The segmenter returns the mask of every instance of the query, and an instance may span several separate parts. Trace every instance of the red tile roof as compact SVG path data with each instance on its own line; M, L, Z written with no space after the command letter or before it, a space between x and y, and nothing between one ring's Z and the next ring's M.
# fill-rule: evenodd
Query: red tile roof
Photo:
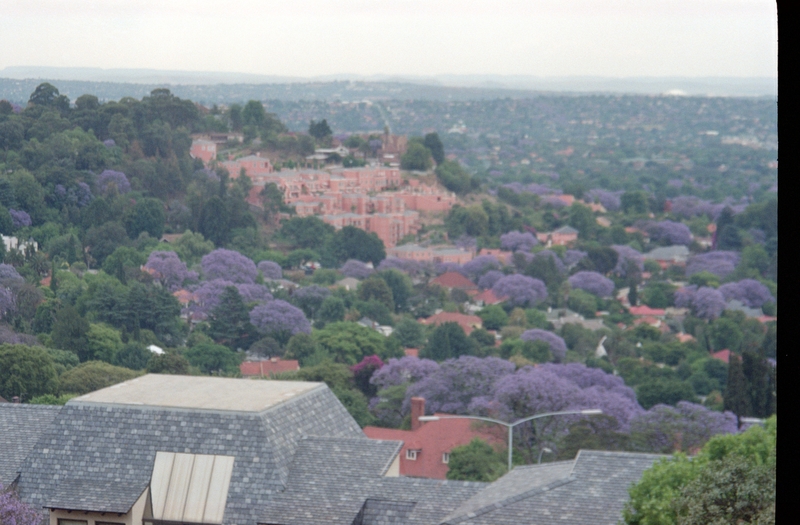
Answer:
M491 289L488 289L474 296L473 299L475 301L482 301L486 305L492 305L500 303L506 300L506 297L498 298Z
M285 360L277 359L275 360L247 361L240 364L240 371L242 375L246 377L259 376L268 376L285 372L299 370L299 362L296 360Z
M435 278L430 283L435 284L448 288L475 289L478 287L466 277L457 272L447 272Z
M404 350L405 357L406 356L415 357L419 357L419 349L412 348L408 348Z
M718 359L728 364L730 361L731 354L735 356L729 349L724 349L719 351L712 354L711 355L712 358Z
M465 332L468 335L473 329L482 327L482 319L477 316L469 315L453 312L441 312L420 321L422 324L431 325L439 325L448 322L457 322Z
M651 308L645 305L640 306L633 306L628 309L630 313L635 316L664 316L666 312L664 309L657 309Z
M485 426L478 422L466 419L444 419L423 423L416 431L391 429L367 426L363 430L368 438L384 440L400 440L404 442L400 455L400 475L405 476L420 477L436 479L445 479L449 467L443 461L443 454L450 452L453 448L467 444L476 437L500 445L504 443L507 435L505 429L496 425ZM411 460L406 458L406 450L417 450L417 460Z

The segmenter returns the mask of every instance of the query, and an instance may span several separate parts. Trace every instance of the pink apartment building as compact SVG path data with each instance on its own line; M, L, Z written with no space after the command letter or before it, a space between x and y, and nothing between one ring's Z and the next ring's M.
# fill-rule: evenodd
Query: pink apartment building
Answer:
M387 255L390 256L405 259L409 259L421 262L465 264L474 258L475 252L471 250L465 250L453 246L423 247L416 244L406 244L394 247L387 249Z
M193 140L190 150L190 156L193 158L200 158L206 165L213 160L215 160L217 155L217 144L212 141L199 139L201 140Z
M244 169L247 176L253 179L257 179L262 176L272 173L274 169L268 158L258 155L251 155L227 161L221 163L222 166L228 170L231 179L235 179L239 177L242 169Z

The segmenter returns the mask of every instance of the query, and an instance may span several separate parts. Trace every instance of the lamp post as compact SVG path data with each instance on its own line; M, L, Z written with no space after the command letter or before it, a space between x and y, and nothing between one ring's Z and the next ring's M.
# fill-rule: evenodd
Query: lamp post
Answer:
M508 430L508 471L510 472L512 468L513 440L513 428L518 425L535 419L552 416L567 415L591 415L602 414L602 410L598 409L588 409L586 410L562 411L545 413L532 416L517 421L513 423L509 423L495 419L476 416L425 416L419 417L419 421L425 422L432 421L437 421L443 419L469 419L485 421L505 426Z

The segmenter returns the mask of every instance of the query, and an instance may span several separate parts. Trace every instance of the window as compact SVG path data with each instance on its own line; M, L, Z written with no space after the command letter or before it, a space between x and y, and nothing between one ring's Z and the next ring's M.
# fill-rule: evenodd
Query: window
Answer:
M444 464L448 464L449 462L450 457L450 453L448 452L444 452L442 456L442 461Z
M95 525L125 525L124 523L116 522L107 522L95 521Z
M82 520L62 519L58 519L58 525L88 525L88 521L86 520Z
M406 459L409 460L416 460L418 451L409 449L406 452Z

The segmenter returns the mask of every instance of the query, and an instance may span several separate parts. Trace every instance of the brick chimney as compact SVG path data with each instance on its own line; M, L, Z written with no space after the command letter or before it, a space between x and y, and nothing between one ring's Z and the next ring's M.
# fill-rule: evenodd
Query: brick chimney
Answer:
M424 416L425 412L425 399L420 397L411 397L411 431L417 430L423 424L419 421L419 417Z

